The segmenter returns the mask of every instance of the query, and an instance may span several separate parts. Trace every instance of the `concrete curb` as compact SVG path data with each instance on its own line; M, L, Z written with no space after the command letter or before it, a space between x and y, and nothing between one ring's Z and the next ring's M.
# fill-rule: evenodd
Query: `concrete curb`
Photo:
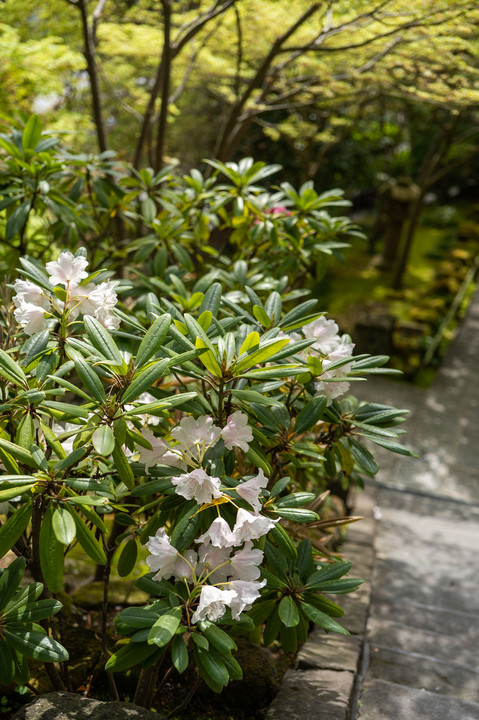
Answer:
M366 627L369 613L374 555L374 540L375 530L374 509L378 492L375 488L369 487L358 495L355 505L355 514L363 516L363 520L351 525L348 529L343 551L345 558L353 562L352 575L360 577L365 581L356 593L339 596L338 600L344 611L343 625L352 633L350 637L326 633L319 629L314 630L296 657L295 667L287 671L280 690L267 712L264 720L283 720L287 717L291 720L352 720L357 699L365 652Z

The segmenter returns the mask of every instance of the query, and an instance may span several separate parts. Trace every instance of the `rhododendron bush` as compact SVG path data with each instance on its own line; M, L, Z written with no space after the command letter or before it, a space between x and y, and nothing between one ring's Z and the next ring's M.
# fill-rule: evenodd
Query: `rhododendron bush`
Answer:
M354 354L354 344L286 274L276 278L263 272L253 257L209 264L203 257L196 270L176 235L173 256L164 229L178 214L166 189L161 210L149 204L143 219L157 234L131 244L135 263L116 278L107 254L92 268L84 246L59 251L46 263L25 255L3 301L3 347L0 351L0 557L12 551L17 558L0 575L0 665L2 682L25 685L29 677L28 659L43 661L54 688L69 688L68 649L62 641L62 602L65 559L80 549L104 584L100 645L114 698L122 695L118 673L139 666L139 689L133 700L149 706L155 693L159 666L183 673L192 663L208 686L217 692L243 673L235 657L235 636L243 634L267 646L277 640L286 653L295 651L306 638L311 622L329 631L349 634L338 620L344 612L331 596L356 590L362 580L348 576L352 565L324 543L324 531L331 521L321 515L330 482L361 482L361 475L376 473L377 465L364 439L405 455L410 453L397 440L405 411L356 401L350 394L352 383L373 372L383 372L387 358ZM243 224L236 222L234 232L267 232L271 248L287 237L285 222L311 244L316 209L311 208L310 225L294 226L293 210L270 212L272 220L253 221L242 207ZM129 583L132 570L146 561L145 572L134 584L151 598L143 607L124 607L111 624L107 606L112 570ZM252 184L263 166L250 162L222 167L236 185L237 201L244 189L248 202L266 202L263 189ZM232 197L219 188L216 199L219 216ZM197 228L198 215L189 205L181 222ZM152 177L148 173L130 178L129 188ZM190 202L202 183L192 173ZM351 518L335 517L332 525L346 524ZM305 188L303 201L318 202Z

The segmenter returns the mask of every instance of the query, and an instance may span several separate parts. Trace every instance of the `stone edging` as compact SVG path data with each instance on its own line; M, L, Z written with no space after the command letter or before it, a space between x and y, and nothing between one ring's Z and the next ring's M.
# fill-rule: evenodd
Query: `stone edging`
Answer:
M373 548L375 525L373 512L378 490L369 487L358 495L355 505L355 514L365 518L351 525L348 529L343 551L345 558L353 562L352 575L360 577L365 581L355 593L339 597L339 602L344 609L344 625L351 633L350 637L327 633L316 628L302 647L296 659L295 667L287 671L280 690L267 712L265 720L314 720L352 720L352 713L359 689L357 685L361 672L365 647L366 627L369 611L374 554Z

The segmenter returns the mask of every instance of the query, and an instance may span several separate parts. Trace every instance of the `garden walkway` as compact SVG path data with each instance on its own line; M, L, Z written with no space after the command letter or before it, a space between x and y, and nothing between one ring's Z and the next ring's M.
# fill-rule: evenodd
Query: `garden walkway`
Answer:
M366 382L360 390L366 399L411 409L406 442L420 454L417 460L379 452L381 469L377 482L358 498L358 511L367 518L351 527L344 555L354 560L353 573L367 579L359 591L341 602L345 610L344 625L351 630L351 638L313 635L300 652L297 670L288 672L284 687L268 712L268 720L287 717L313 720L479 720L479 292L475 297L434 382L427 391L383 379Z

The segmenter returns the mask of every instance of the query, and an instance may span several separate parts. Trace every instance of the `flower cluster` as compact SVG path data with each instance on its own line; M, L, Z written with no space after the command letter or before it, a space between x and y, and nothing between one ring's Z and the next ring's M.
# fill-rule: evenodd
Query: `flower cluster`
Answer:
M85 269L88 264L87 259L82 256L75 257L71 252L63 251L57 261L47 262L46 267L51 287L64 286L66 293L66 298L64 302L55 298L41 287L28 280L15 280L14 287L16 294L13 300L15 307L14 315L18 324L23 327L26 334L30 335L43 330L47 327L46 321L48 316L52 316L54 308L66 313L72 321L80 314L94 316L106 329L118 329L121 320L112 313L117 302L116 283L111 280L97 284L91 282L81 284L89 276Z
M192 585L190 596L194 601L199 596L199 602L190 620L194 624L206 618L214 621L221 618L229 606L233 619L238 619L241 612L250 608L253 603L260 595L260 590L266 584L266 580L259 582L260 572L259 567L263 559L263 551L253 547L253 540L258 539L269 532L275 526L275 521L240 508L237 513L235 525L232 529L224 518L219 517L214 520L209 529L195 541L200 544L198 551L190 549L183 556L173 547L163 527L145 543L150 553L146 561L151 570L155 571L154 580L169 579L182 580Z
M328 369L332 365L338 361L351 357L355 346L346 335L339 336L339 328L335 321L322 316L302 327L303 338L316 340L304 353L304 357L313 356L317 357L321 360L322 368L321 379L315 383L316 395L323 395L327 397L329 406L333 400L347 392L350 386L348 382L338 379L346 376L351 369L351 363L347 363ZM295 332L291 337L296 340L303 339Z
M188 499L194 498L200 503L211 502L211 498L220 498L219 478L210 478L201 467L207 451L222 439L227 450L237 447L246 453L253 436L247 416L237 410L227 418L226 426L222 429L213 424L212 417L202 416L196 419L191 416L184 417L170 433L177 444L170 445L147 429L143 429L143 437L151 444L151 449L139 447L140 461L145 463L146 473L152 465L159 463L185 470L189 467L196 468L191 472L172 479L178 488L177 493Z

